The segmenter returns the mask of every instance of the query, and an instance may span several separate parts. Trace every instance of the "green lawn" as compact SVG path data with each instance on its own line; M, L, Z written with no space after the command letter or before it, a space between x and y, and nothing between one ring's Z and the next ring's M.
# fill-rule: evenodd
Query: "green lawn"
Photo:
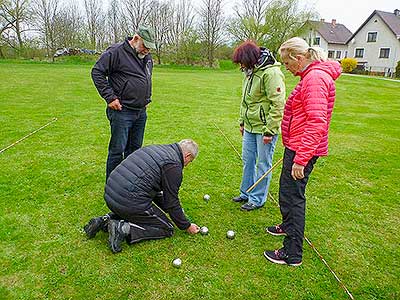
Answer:
M219 126L240 152L241 140L236 123L240 99L241 73L236 71L188 70L156 68L154 72L153 101L149 108L145 144L170 143L186 138L192 138L200 144L200 157L185 170L185 177L180 195L186 212L196 224L209 226L209 236L191 236L178 230L173 238L146 242L131 246L124 245L122 254L113 255L107 246L107 235L103 233L88 241L82 232L83 225L92 217L106 213L107 209L102 198L109 129L105 113L105 105L98 95L90 79L90 65L34 64L0 62L0 150L56 117L57 121L14 147L0 154L0 299L241 299L349 299L338 283L309 246L305 243L303 264L299 269L267 263L262 254L264 250L280 247L282 239L265 234L264 226L280 222L279 208L269 201L263 209L249 213L243 212L229 199L237 194L241 176L241 163L234 151L214 125ZM319 160L308 185L306 234L357 299L400 299L400 236L398 228L400 222L399 185L400 83L374 79L343 76L337 81L337 99L330 132L330 156ZM271 190L272 195L277 199L279 168L274 174ZM172 268L172 259L179 257L184 261L181 269ZM225 234L231 228L238 233L234 240L225 239ZM288 90L293 89L296 79L287 73ZM283 149L279 141L275 161L281 157ZM208 203L202 200L205 193L212 195Z

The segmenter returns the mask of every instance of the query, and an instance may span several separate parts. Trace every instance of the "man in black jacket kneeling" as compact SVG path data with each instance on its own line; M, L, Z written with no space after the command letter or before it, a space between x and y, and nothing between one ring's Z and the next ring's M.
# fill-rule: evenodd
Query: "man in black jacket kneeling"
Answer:
M130 245L143 240L158 239L172 236L174 231L173 225L164 212L168 213L170 217L179 229L185 230L190 234L195 234L199 232L199 227L195 224L189 222L184 213L178 197L179 189L182 182L182 169L195 159L198 153L198 146L194 141L186 139L174 144L147 146L134 152L121 162L111 173L106 184L104 198L111 212L106 215L91 219L83 228L89 238L93 238L100 229L109 232L109 245L113 253L121 252L121 243L125 238Z

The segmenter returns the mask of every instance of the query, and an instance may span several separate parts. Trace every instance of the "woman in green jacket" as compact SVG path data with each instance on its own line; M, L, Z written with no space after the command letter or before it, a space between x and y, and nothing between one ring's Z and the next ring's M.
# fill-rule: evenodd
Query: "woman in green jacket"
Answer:
M250 211L262 207L265 203L272 174L270 174L249 193L246 192L248 188L254 184L272 165L273 156L280 128L285 100L285 87L284 76L280 69L280 63L276 61L272 54L268 49L258 47L253 41L246 41L237 47L234 52L233 58L233 62L239 64L244 75L239 123L240 127L240 131L243 137L242 153L243 167L243 175L240 190L240 195L232 199L235 202L245 202L241 207L242 210Z

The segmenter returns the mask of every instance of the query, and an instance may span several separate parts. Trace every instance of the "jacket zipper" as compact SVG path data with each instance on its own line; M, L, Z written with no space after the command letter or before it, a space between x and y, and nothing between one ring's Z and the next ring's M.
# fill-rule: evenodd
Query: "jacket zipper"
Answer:
M249 93L246 91L251 90L253 79L254 77L252 73L250 80L247 82L244 95L243 97L243 101L246 105L246 107L245 116L250 126L252 132L253 127L248 117L248 113L249 107L246 101L245 102L246 95ZM250 84L249 88L248 89L249 82Z
M293 117L293 115L291 115L288 126L288 133L287 131L288 140L290 137L290 132L291 124Z
M145 68L145 71L147 83L147 91L146 96L150 94L151 93L150 86L151 76L150 72L150 68L149 63L150 65L150 60L147 60ZM144 99L147 100L149 99Z
M262 105L260 105L260 114L259 112L260 120L264 123L262 124L266 125L266 118L264 109Z

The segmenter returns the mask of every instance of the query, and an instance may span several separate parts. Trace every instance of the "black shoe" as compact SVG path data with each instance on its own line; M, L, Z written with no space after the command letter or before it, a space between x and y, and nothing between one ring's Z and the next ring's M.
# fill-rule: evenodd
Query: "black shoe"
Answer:
M246 203L241 206L241 210L246 211L250 211L258 209L262 207L263 206L256 206L255 204L248 202Z
M113 253L116 253L121 252L121 244L123 240L127 237L130 231L130 224L122 220L110 220L108 224L109 238L109 245Z
M238 203L242 202L246 202L249 200L241 197L242 196L238 196L233 198L232 197L232 201Z
M102 227L101 225L101 230L104 232L108 232L108 225L109 219L106 219L103 223Z
M103 217L96 217L98 218L93 218L84 226L84 230L88 238L90 239L95 237L98 231L103 230L107 225L107 218Z
M276 226L271 226L266 228L266 231L270 234L276 236L284 236L286 235L285 231L281 228L281 225L274 225Z
M264 251L264 255L266 259L273 263L285 265L294 266L300 266L302 263L302 261L294 262L288 262L288 256L283 249L278 249L280 250L268 251Z

